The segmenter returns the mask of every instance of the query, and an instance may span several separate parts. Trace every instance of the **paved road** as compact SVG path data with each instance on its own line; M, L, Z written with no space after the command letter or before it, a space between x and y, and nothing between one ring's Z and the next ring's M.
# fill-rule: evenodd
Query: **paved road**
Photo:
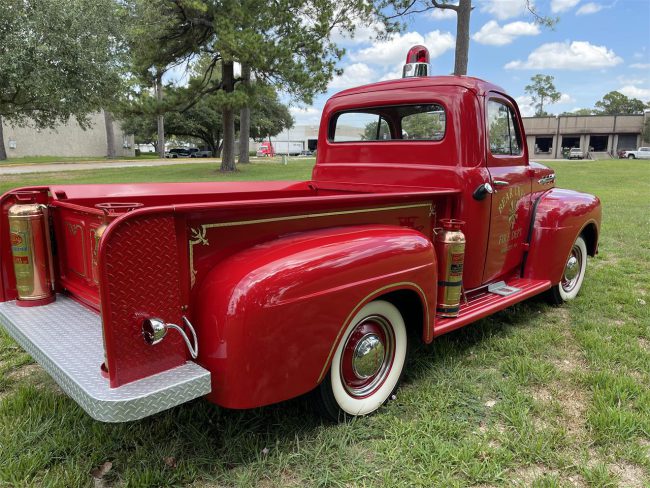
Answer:
M203 159L185 158L183 159L176 159L134 160L122 160L111 162L92 162L70 163L41 163L25 165L14 165L0 166L0 175L9 175L35 173L50 172L73 171L88 170L110 168L141 167L148 167L163 166L183 164L198 164L202 163L215 162L215 159Z

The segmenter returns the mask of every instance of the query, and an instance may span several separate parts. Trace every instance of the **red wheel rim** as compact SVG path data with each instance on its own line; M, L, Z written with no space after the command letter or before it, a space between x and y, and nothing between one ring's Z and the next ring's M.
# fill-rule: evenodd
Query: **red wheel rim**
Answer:
M348 336L343 348L340 364L340 374L343 386L349 395L358 398L366 398L376 392L383 384L390 372L393 363L395 351L395 338L392 326L386 318L377 315L373 315L360 320Z

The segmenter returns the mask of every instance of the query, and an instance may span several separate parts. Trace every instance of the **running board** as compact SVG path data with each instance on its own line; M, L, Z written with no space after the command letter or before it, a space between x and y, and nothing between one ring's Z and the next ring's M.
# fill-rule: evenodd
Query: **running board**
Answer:
M465 303L461 302L459 316L454 318L436 318L434 329L434 337L441 335L485 317L547 290L551 287L551 282L547 280L536 280L521 278L511 279L507 284L503 282L496 283L492 289L489 288L484 292L474 296Z

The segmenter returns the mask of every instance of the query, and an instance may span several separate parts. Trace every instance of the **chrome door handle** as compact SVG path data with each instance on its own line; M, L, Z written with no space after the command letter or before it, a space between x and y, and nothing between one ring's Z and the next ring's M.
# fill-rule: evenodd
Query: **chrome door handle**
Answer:
M501 180L493 180L493 184L496 186L505 186L509 185L509 182Z

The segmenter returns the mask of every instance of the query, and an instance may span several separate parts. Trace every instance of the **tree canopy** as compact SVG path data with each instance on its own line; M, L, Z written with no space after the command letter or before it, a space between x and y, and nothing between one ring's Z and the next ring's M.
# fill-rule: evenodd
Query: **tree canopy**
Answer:
M220 155L223 139L222 100L218 93L212 93L202 96L195 103L187 104L194 99L193 78L187 87L166 86L166 96L163 109L165 113L165 132L172 137L200 140L216 156ZM282 104L273 88L260 82L254 84L255 96L251 108L251 117L250 136L259 141L269 135L273 136L293 125L293 119L286 105ZM134 133L137 144L152 144L158 149L157 124L158 103L149 92L145 91L123 111L123 129ZM236 130L240 121L235 117Z
M638 99L629 97L617 91L612 91L603 96L602 100L595 102L596 112L600 114L612 115L623 114L642 114L646 108L650 107L650 104L646 104L642 101Z
M3 0L0 4L0 90L0 159L6 159L1 120L5 120L11 124L23 125L28 123L40 128L52 127L74 116L82 127L88 126L88 114L98 110L121 91L120 71L123 49L120 18L117 4L112 0Z
M235 112L252 102L250 91L234 89L242 80L235 74L234 63L244 64L251 70L252 78L279 87L296 101L310 103L314 95L325 91L331 78L341 70L335 66L345 52L332 41L331 33L335 29L352 34L358 25L382 17L375 3L364 0L343 0L339 2L324 0L281 0L271 6L263 0L131 0L136 4L145 2L147 11L165 18L162 28L156 29L158 49L154 57L160 64L179 63L201 54L209 57L200 89L196 91L197 99L206 94L217 92L222 110L224 141L222 170L234 170L234 130ZM219 66L222 75L217 79L211 75Z
M531 79L531 83L524 88L525 92L531 96L535 109L535 116L542 116L547 115L544 109L545 104L551 104L556 102L561 98L561 93L556 88L553 82L554 78L553 76L540 74L535 74Z

